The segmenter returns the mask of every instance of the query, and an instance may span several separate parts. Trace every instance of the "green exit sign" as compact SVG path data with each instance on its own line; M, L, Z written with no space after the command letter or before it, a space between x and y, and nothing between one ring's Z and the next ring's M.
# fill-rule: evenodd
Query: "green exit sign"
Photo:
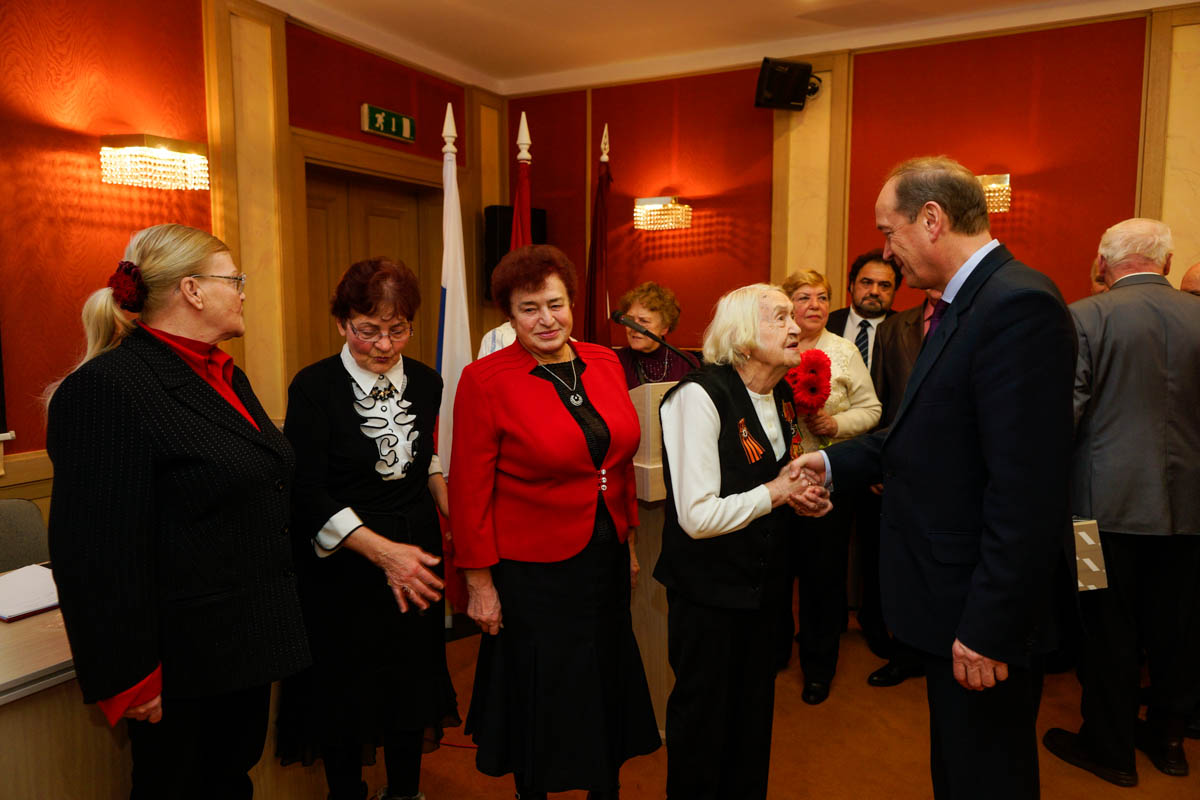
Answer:
M360 121L362 131L371 133L408 142L415 142L415 122L414 118L386 109L363 103L361 107Z

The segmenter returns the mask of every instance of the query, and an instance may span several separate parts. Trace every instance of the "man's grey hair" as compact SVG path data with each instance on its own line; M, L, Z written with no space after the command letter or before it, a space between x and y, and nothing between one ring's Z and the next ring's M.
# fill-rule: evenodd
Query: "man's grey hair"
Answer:
M1171 229L1162 221L1146 218L1132 218L1120 222L1106 230L1100 241L1098 251L1110 267L1115 267L1132 258L1139 257L1161 267L1165 265L1173 247Z

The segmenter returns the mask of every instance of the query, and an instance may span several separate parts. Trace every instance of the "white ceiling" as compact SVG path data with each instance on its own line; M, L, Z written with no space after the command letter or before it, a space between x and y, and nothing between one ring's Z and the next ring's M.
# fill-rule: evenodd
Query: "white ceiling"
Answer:
M1162 5L1164 0L868 0L606 0L602 2L544 0L264 0L302 22L458 81L509 95L650 78L665 75L754 64L764 56L790 57L1074 20L1146 9Z

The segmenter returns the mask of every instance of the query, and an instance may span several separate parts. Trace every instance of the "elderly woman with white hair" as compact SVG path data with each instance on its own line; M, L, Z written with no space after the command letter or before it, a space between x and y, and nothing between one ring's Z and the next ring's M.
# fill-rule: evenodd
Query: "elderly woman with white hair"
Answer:
M772 633L780 607L787 603L786 538L793 529L785 503L802 513L823 513L828 503L827 493L788 463L800 455L802 430L784 374L800 362L799 329L792 316L792 302L778 287L756 283L723 295L703 339L706 366L687 375L664 398L661 408L667 500L661 555L653 574L668 589L668 658L677 679L667 705L667 798L766 798L775 682Z

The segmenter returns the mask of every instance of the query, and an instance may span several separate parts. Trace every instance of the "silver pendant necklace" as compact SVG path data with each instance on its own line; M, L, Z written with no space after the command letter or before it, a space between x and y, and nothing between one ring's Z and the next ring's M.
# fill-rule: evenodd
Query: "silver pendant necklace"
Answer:
M583 398L581 393L577 392L578 382L578 376L574 364L574 357L570 361L573 377L572 385L569 385L553 371L548 368L545 364L539 364L545 371L558 381L570 392L569 399L572 405L578 407L583 404Z

